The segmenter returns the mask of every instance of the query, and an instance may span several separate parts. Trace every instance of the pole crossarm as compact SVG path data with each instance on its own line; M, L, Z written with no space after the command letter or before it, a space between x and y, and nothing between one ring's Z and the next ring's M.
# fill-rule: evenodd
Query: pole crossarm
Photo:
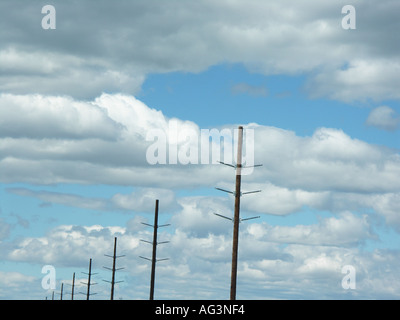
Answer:
M214 213L214 215L218 216L225 219L229 220L233 222L233 218L228 217L217 213Z
M156 259L156 262L165 261L170 259L168 258L164 258L160 259ZM153 260L149 258L141 256L138 256L141 258L149 261L152 262Z
M156 242L157 246L159 244L165 244L171 242L169 241L163 241L161 242ZM140 241L154 245L153 244L153 242L141 239L140 240Z
M117 271L125 269L124 267L116 268L115 269L108 267L104 266L102 267L108 270L113 271L113 270Z
M230 220L232 222L234 222L234 219L217 213L214 213L214 215L218 216L225 219ZM240 218L239 217L240 221L239 222L255 219L260 218L260 216L253 216L255 217L243 218L244 219Z
M159 228L169 226L172 224L157 225L155 227L154 225L142 222L141 223L141 224L154 228L154 227Z
M105 254L103 255L107 257L113 258L114 256L109 255ZM118 258L125 257L125 255L121 255L119 256L115 256L115 258Z
M149 261L152 262L152 259L146 257L140 256L139 257L141 258Z
M252 168L264 166L261 164L257 164L255 165L246 166L240 165L240 168L244 169L245 168ZM235 169L239 167L239 165L234 165L230 164L220 161L218 161L218 163L231 167Z
M263 190L254 190L256 191L242 192L241 192L240 196L248 194L257 193L261 192Z
M255 190L253 191L245 192L241 192L240 191L239 196L242 196L248 194L257 193L263 191L261 190ZM236 196L236 192L235 191L231 191L216 187L215 189L217 189L217 190L232 194L235 196Z
M241 222L244 221L255 219L260 218L260 216L253 216L255 217L243 218L245 219L240 219Z
M113 284L112 283L112 281L103 279L102 281L109 283ZM125 281L121 280L119 281L114 281L114 284L123 282Z

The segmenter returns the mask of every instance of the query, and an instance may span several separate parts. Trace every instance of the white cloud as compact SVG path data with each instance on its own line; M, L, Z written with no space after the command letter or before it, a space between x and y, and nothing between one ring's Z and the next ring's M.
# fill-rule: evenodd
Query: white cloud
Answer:
M396 111L391 108L387 106L381 106L372 110L369 115L366 121L367 125L376 127L380 129L391 131L398 130L400 123L400 116L396 112Z
M130 194L117 194L113 196L111 200L114 205L118 208L126 210L140 211L147 212L153 212L155 204L155 199L158 199L163 212L167 212L174 208L178 207L175 197L175 195L173 191L166 189L148 188L144 188Z
M27 237L16 241L14 247L8 248L7 259L13 261L21 261L39 264L50 264L56 267L67 266L75 266L79 267L85 265L89 258L95 258L101 262L105 261L104 254L112 253L113 240L116 235L121 241L119 247L121 251L135 249L139 244L139 238L125 233L125 228L115 226L105 227L97 225L89 226L60 225L53 229L47 234L41 237Z
M181 230L189 234L194 234L198 236L205 236L211 233L219 235L220 234L225 234L230 228L230 224L215 216L214 213L222 214L227 216L231 216L231 207L228 199L223 198L199 196L197 197L186 197L178 199L178 201L182 209L175 214L172 219L172 224Z
M393 31L398 29L398 20L394 13L398 11L398 3L388 0L379 2L368 0L356 5L359 25L356 30L343 30L341 26L341 10L346 1L317 3L309 0L296 1L292 0L279 4L269 1L252 1L240 2L224 1L214 2L206 0L194 3L173 1L163 4L154 1L121 3L111 5L104 1L67 3L55 1L54 6L63 14L53 33L41 29L36 6L28 3L23 9L9 1L3 1L2 20L8 31L1 36L0 58L0 90L12 93L68 94L78 98L92 98L104 91L137 94L147 74L178 71L198 72L223 62L244 64L249 70L265 74L312 74L309 94L347 101L390 98L398 99L398 42ZM350 67L343 69L344 64Z
M319 245L329 245L352 246L355 244L361 243L368 239L373 239L377 237L370 231L371 227L368 222L366 215L359 217L349 212L344 212L335 217L320 219L319 224L309 225L297 225L292 227L286 226L250 225L247 229L248 233L258 239L266 239L273 242L296 244Z
M263 179L277 186L319 192L331 190L353 192L389 192L400 189L396 178L400 173L400 157L396 152L384 149L350 137L341 130L325 128L317 129L311 137L297 137L293 132L270 127L258 127L255 136L255 146L261 146L255 156L255 163L263 163L263 167L257 169L257 175L253 174L251 178L259 181Z
M122 127L107 116L107 114L101 109L88 103L74 100L68 97L49 97L41 95L22 95L0 94L0 135L4 137L19 138L23 137L31 139L84 139L95 138L109 140L116 140Z
M238 283L238 297L246 299L285 298L293 299L304 298L344 298L350 294L354 297L366 298L389 297L394 298L398 297L396 274L398 254L394 252L385 252L377 250L370 252L349 246L354 241L369 237L368 224L364 218L348 213L344 213L336 218L327 218L309 226L289 227L273 227L263 224L250 224L242 228L240 239ZM148 292L149 264L137 256L150 256L152 248L138 239L151 239L151 233L141 228L129 231L125 227L82 226L60 225L42 237L16 239L4 250L8 260L21 261L42 265L51 264L59 271L66 267L80 269L87 268L88 259L92 258L96 267L93 271L97 273L100 265L106 265L110 262L103 256L112 252L113 237L118 236L118 253L126 256L118 260L118 266L124 266L126 271L118 272L118 277L128 283L118 288L118 295L128 299L146 298ZM161 258L168 257L168 261L157 264L157 298L194 299L209 299L220 298L229 293L231 246L231 233L216 235L212 233L201 235L181 230L177 227L172 234L164 231L159 236L160 241L171 240L167 245L159 246L157 256ZM350 293L341 288L341 268L348 264L353 265L357 273L357 291ZM29 294L36 296L44 293L38 284ZM130 292L131 282L135 283L135 292ZM386 280L390 275L391 283Z
M353 101L360 101L364 102L371 98L375 101L380 101L388 99L399 99L400 95L396 89L400 84L398 75L400 71L400 65L397 61L390 59L360 59L354 58L349 60L345 68L335 67L337 68L327 67L323 68L322 71L309 79L306 88L312 98L324 97L349 103Z
M150 108L132 96L104 94L92 101L81 101L70 98L40 96L36 95L18 96L9 94L1 96L0 111L11 124L25 123L18 132L5 130L0 141L0 180L6 183L23 182L40 184L63 183L83 183L127 185L143 188L156 188L129 195L118 194L112 199L82 199L78 196L24 191L25 195L38 197L44 201L96 208L100 210L114 208L125 210L144 206L147 193L160 193L165 203L172 208L174 203L173 194L161 189L172 189L204 187L211 188L218 187L233 190L233 171L220 165L149 165L145 155L152 142L145 141L146 133L159 127L165 135L165 142L180 145L186 144L185 133L188 129L197 133L201 130L195 123L177 119L168 119L159 111ZM242 191L263 190L262 194L245 196L242 201L244 208L251 211L283 215L298 211L304 206L320 209L346 211L346 205L360 207L363 201L351 198L349 194L358 194L359 199L369 194L386 196L399 193L400 158L396 151L370 144L351 137L341 130L326 128L318 128L312 136L302 137L291 131L249 123L246 127L254 130L254 163L262 163L264 167L256 168L252 174L243 177ZM397 225L395 215L387 213L395 209L391 204L386 210L378 210ZM169 133L171 120L176 124L177 132L175 137ZM342 194L348 194L341 208L335 200ZM18 109L18 113L7 113L10 105ZM138 197L143 200L142 204L136 201ZM58 111L63 112L61 119ZM371 201L364 201L371 206Z
M274 215L286 215L301 210L302 206L320 207L326 200L329 196L327 192L311 192L300 189L290 189L283 187L279 187L268 182L263 184L246 184L246 190L262 190L262 194L245 195L241 201L243 209L261 213L266 213Z
M30 299L33 295L29 296L30 292L32 293L34 287L37 280L35 277L26 275L22 273L13 271L8 272L0 271L0 299L8 300L18 296L22 299Z

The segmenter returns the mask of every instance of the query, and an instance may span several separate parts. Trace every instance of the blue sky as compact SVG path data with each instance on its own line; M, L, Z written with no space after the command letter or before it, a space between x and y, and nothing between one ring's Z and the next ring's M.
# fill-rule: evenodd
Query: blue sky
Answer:
M166 116L175 117L194 121L200 126L205 128L222 125L228 123L249 123L257 119L257 124L268 125L295 131L297 135L305 136L312 135L316 128L321 127L340 128L352 137L372 143L382 144L395 148L399 148L399 131L390 132L369 126L365 123L372 108L382 105L387 105L398 112L399 102L394 100L373 101L345 103L329 99L311 99L305 87L307 79L307 75L275 75L267 76L248 71L243 65L222 64L217 66L213 66L201 73L184 73L180 72L164 74L149 75L138 97L151 107L161 109ZM203 110L213 110L212 115ZM247 85L240 90L242 84ZM257 90L252 93L251 88Z
M157 264L156 299L218 299L229 297L232 224L215 216L214 211L232 217L234 198L214 188L234 189L234 170L218 164L150 164L146 153L155 141L147 139L149 134L163 129L169 144L175 139L167 130L173 121L179 126L177 147L184 147L187 132L198 134L201 129L234 130L239 124L254 132L254 159L263 166L242 177L242 191L262 189L261 193L242 196L241 217L261 216L241 224L237 297L243 299L399 299L400 219L400 116L398 36L392 29L399 28L398 4L392 1L353 1L357 12L357 30L344 30L341 25L343 1L317 4L310 0L289 0L279 6L272 1L153 1L120 2L111 5L105 1L76 1L72 4L55 1L57 29L44 30L40 25L42 2L3 1L0 6L1 20L7 26L0 39L0 299L43 299L52 292L41 287L42 266L53 265L57 272L57 293L62 282L68 293L73 271L77 273L78 283L85 280L89 258L93 258L96 285L94 299L108 299L110 273L103 268L112 262L103 255L112 253L113 237L118 237L119 266L125 267L116 277L125 281L116 287L116 297L123 299L148 299L150 265L138 256L151 256L151 246L139 240L151 240L153 231L140 222L153 223L155 199L160 199L160 223L172 224L160 230L159 241L171 241L159 247L158 257L170 259ZM353 265L357 273L357 289L345 290L341 285L345 265ZM76 291L86 291L82 284Z

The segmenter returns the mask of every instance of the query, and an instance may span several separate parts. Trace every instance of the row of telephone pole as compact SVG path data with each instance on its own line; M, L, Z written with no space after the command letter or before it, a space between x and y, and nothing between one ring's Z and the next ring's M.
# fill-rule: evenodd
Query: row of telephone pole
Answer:
M156 262L168 260L168 258L160 259L156 259L157 244L164 244L170 242L168 241L158 242L157 233L158 228L163 227L169 226L171 224L158 225L158 215L159 201L157 198L155 206L155 211L154 226L146 223L141 223L147 226L150 226L154 229L153 234L153 241L140 240L147 243L152 244L153 249L152 254L152 259L140 256L140 258L151 261L150 293L149 300L154 300L155 276L155 272ZM105 254L106 257L112 258L112 267L102 267L112 272L111 281L107 280L102 280L111 284L111 289L110 300L114 300L114 290L115 284L123 282L124 281L115 281L115 272L121 270L125 268L117 268L116 263L117 259L126 256L124 255L117 256L117 237L114 237L114 244L113 255L109 255ZM80 292L78 293L86 295L86 300L89 300L91 296L98 293L91 292L91 286L98 284L92 281L92 276L98 274L92 272L92 258L90 258L89 263L89 267L88 272L82 272L88 276L87 282L80 282L85 285L86 285L87 289L86 293ZM74 300L75 284L75 271L73 274L71 294L71 300ZM60 300L63 300L63 283L61 283ZM52 293L52 300L54 300L54 290Z
M113 255L104 255L113 259L113 263L112 268L104 267L104 268L112 271L112 277L111 281L102 280L111 284L111 293L110 300L114 300L114 287L116 283L119 283L123 281L115 281L115 272L124 268L116 268L116 259L125 256L117 256L116 254L117 240L117 237L114 238L114 250ZM92 276L98 274L92 272L92 257L89 260L89 265L88 272L83 272L81 273L88 275L87 282L80 282L85 285L87 288L86 292L80 292L78 293L86 295L86 300L90 300L90 296L98 294L91 292L91 286L98 284L92 281ZM75 271L73 274L72 283L71 296L71 300L74 300L75 286ZM61 283L60 300L63 300L63 283ZM52 300L54 300L54 290L52 293Z
M220 188L215 188L221 191L233 194L235 198L234 209L234 218L227 217L218 213L214 213L215 215L233 221L232 261L231 270L231 275L230 300L236 300L237 274L238 257L239 237L239 223L246 220L259 218L259 216L242 219L240 217L240 198L242 195L261 192L261 190L258 190L246 192L241 192L241 170L249 166L242 166L243 127L239 125L238 132L238 139L237 158L236 165L229 164L222 162L219 163L234 168L236 172L235 191L231 191ZM168 243L169 241L158 242L157 234L158 228L168 226L171 224L158 225L159 200L157 199L155 203L154 225L141 222L145 225L153 228L153 241L141 240L152 245L152 259L141 256L139 257L151 262L150 292L149 300L154 300L155 276L156 263L162 261L168 260L168 258L161 259L157 259L157 245ZM117 237L114 238L114 250L113 255L104 255L113 259L112 268L104 267L112 272L112 281L102 280L111 283L111 294L110 299L114 300L114 285L123 281L115 281L115 272L124 268L116 268L116 262L117 258L125 257L124 255L116 256ZM82 282L87 285L86 299L89 300L90 296L96 294L90 292L91 285L96 285L91 280L91 276L95 274L91 272L92 260L91 258L89 262L89 267L88 278L87 283ZM71 298L73 301L74 295L75 272L73 276ZM61 291L60 295L62 301L63 293L63 284L61 284ZM251 167L256 167L263 166L260 164L258 165L254 165ZM52 299L54 299L54 293L53 291Z

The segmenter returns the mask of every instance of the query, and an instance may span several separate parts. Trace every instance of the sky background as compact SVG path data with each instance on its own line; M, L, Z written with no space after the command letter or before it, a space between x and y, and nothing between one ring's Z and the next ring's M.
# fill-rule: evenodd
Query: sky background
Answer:
M125 267L117 273L116 299L148 299L151 264L138 256L151 257L151 245L139 240L152 240L152 229L140 223L153 223L155 199L160 199L160 223L172 224L159 230L159 241L171 241L158 247L157 257L170 259L157 264L155 299L229 299L232 238L232 223L213 214L233 215L234 198L214 187L234 190L234 169L216 164L181 164L149 165L145 154L151 144L145 136L156 129L165 130L168 143L174 143L166 131L173 120L179 126L178 148L186 146L185 130L234 129L241 125L254 131L254 162L264 164L242 179L242 191L258 190L263 192L241 197L241 217L261 216L240 225L237 299L400 299L400 58L400 4L398 0L328 1L295 0L275 1L176 1L18 1L2 0L0 9L0 299L44 299L53 293L41 287L43 265L53 265L56 271L56 299L64 282L64 296L69 296L73 271L77 278L76 299L84 299L86 276L89 260L93 258L93 299L109 299L111 273L102 267L113 264L104 254L112 254L114 237L118 238L117 254L126 256L117 260L117 267ZM342 7L349 4L356 8L356 30L342 29ZM42 6L52 4L56 10L56 30L42 28ZM356 289L344 290L342 267L352 265L356 272Z

